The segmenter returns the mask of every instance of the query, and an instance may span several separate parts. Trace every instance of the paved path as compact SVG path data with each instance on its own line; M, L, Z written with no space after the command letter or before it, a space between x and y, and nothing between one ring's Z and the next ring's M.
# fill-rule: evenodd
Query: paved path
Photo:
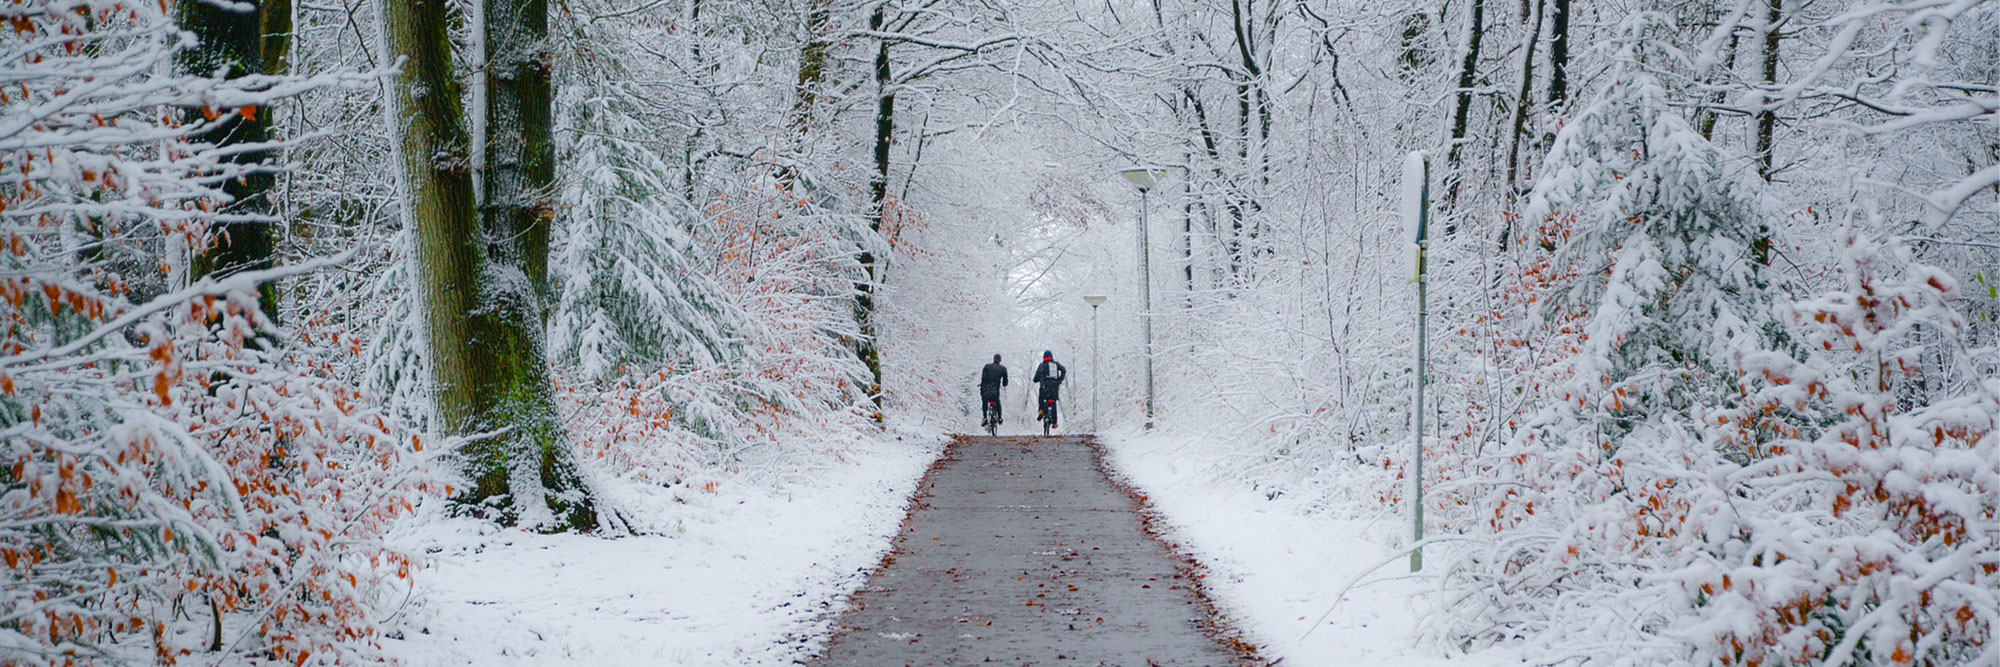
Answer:
M1095 446L1082 437L958 437L918 490L913 508L886 564L853 598L853 607L837 622L837 633L815 665L1230 665L1250 662L1205 632L1212 618L1177 570L1182 561L1143 528L1134 500L1101 471Z

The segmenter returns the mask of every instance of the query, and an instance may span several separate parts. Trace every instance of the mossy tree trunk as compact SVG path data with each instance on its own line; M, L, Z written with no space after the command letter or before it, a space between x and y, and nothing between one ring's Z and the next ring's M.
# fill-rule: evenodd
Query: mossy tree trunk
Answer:
M550 154L548 65L540 51L546 31L546 2L487 2L489 133L500 152L489 154L488 195L493 204L481 210L474 197L471 144L461 103L461 90L452 73L447 0L402 0L383 3L389 51L404 61L394 91L413 230L440 419L457 435L490 434L460 451L473 484L457 500L499 509L501 520L542 528L590 529L598 524L593 500L569 462L566 435L559 420L539 336L546 267Z

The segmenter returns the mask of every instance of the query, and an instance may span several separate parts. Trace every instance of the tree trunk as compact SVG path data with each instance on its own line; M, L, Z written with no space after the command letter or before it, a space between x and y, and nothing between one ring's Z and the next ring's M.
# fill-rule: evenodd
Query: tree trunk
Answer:
M493 344L482 348L511 350L484 379L485 388L509 399L487 407L491 413L513 419L523 438L517 439L515 451L533 459L551 511L573 530L595 528L595 510L574 463L566 433L557 414L540 333L553 292L547 275L556 188L551 55L548 51L548 0L488 0L484 2L485 42L486 162L483 178L486 201L481 211L481 227L488 246L485 293L496 296L478 317ZM502 286L516 273L525 278L526 289L513 294L496 288L495 277Z
M1763 39L1762 83L1767 95L1776 86L1780 56L1782 13L1782 0L1767 0ZM1776 121L1775 111L1767 99L1763 103L1764 108L1759 112L1757 122L1756 147L1759 175L1766 183L1774 179L1774 133ZM1752 245L1753 259L1759 266L1769 266L1772 247L1770 230L1766 223L1760 222L1757 235Z
M1569 50L1569 24L1571 0L1552 0L1550 60L1550 76L1548 100L1551 107L1558 107L1567 100L1567 70Z
M1715 108L1725 102L1727 98L1727 93L1719 90L1710 96L1708 108L1704 109L1700 119L1698 131L1705 140L1713 140L1713 131L1719 115ZM1739 44L1740 35L1732 33L1729 38L1724 59L1721 67L1725 77L1734 70Z
M1261 214L1261 198L1269 185L1269 134L1272 116L1268 95L1265 89L1265 74L1260 63L1254 10L1251 0L1236 0L1231 3L1234 38L1244 75L1238 86L1240 150L1240 157L1246 170L1254 169L1257 175L1254 181L1257 190L1242 192L1242 205L1249 217L1248 228L1243 231L1248 246L1236 249L1242 256L1238 261L1249 267L1248 260L1262 249L1268 251L1268 246L1259 243L1264 225ZM1254 136L1251 121L1253 109L1256 119Z
M489 241L487 262L492 265L519 268L540 304L549 294L547 265L554 212L555 162L553 139L553 103L552 66L546 48L548 25L548 0L484 0L486 66L485 70L486 162L482 177L486 199L481 208L481 226Z
M1425 11L1417 10L1404 15L1401 21L1401 55L1399 59L1399 74L1406 83L1416 81L1431 64L1431 58L1423 47L1423 35L1430 30L1430 17Z
M1197 204L1194 187L1195 169L1195 157L1192 147L1184 147L1182 188L1183 208L1183 267L1186 290L1184 306L1192 309L1195 292L1194 219ZM1191 88L1183 84L1181 98L1165 98L1165 103L1177 119L1184 122L1190 120L1188 115L1189 107L1196 102ZM1177 51L1165 24L1163 4L1158 0L1151 2L1164 51L1171 56L1177 56ZM1204 119L1200 121L1202 135L1209 145L1209 154L1214 155L1213 141ZM1204 213L1209 213L1209 209L1204 206Z
M266 74L288 73L290 69L290 50L293 28L293 0L261 0L259 7L259 17L262 35L261 56Z
M1517 197L1526 194L1519 178L1519 151L1523 136L1526 132L1526 123L1530 109L1534 104L1532 97L1532 85L1534 78L1534 57L1540 38L1543 2L1536 0L1530 10L1529 29L1523 47L1522 67L1520 73L1520 83L1509 136L1508 169L1508 183ZM1502 249L1506 247L1507 240L1503 234Z
M1222 188L1223 206L1230 219L1232 229L1240 230L1244 223L1244 212L1235 194L1234 183L1222 169L1223 159L1218 138L1203 103L1192 87L1184 86L1182 92L1194 116L1205 154L1209 157L1212 177L1217 187ZM1224 246L1224 251L1227 256L1229 274L1234 275L1240 271L1237 253L1229 240L1222 239L1220 229L1214 229L1218 243Z
M1529 110L1534 104L1532 97L1532 86L1534 79L1534 64L1536 48L1539 44L1544 4L1542 0L1535 0L1530 10L1529 29L1525 39L1518 92L1509 138L1507 182L1515 199L1526 197L1528 189L1520 181L1520 148L1527 129ZM1514 222L1513 215L1505 216L1498 244L1501 251L1506 251L1510 246Z
M1230 195L1234 207L1242 213L1233 219L1228 247L1233 280L1242 281L1248 269L1249 241L1254 241L1254 232L1248 230L1248 223L1255 224L1251 217L1251 199L1246 191L1248 178L1246 173L1231 190ZM1250 165L1250 147L1252 140L1250 125L1251 106L1250 101L1251 92L1248 80L1238 80L1235 91L1238 107L1237 148L1236 162L1238 170L1247 170Z
M392 117L400 121L399 139L436 390L437 411L447 430L456 435L494 434L467 444L461 452L474 484L457 498L466 505L495 504L503 520L545 529L557 521L571 529L590 529L598 523L593 502L563 457L568 453L539 342L538 289L525 256L536 242L521 238L519 225L544 227L547 191L529 187L536 164L526 155L549 149L546 127L548 92L546 61L532 55L542 42L534 26L546 27L546 6L541 0L488 2L488 55L492 63L488 105L517 105L513 110L497 114L490 129L513 136L492 142L504 150L489 155L491 184L501 186L487 217L495 227L482 230L474 189L470 139L451 62L447 0L407 0L382 3L390 57L405 60L394 86ZM542 123L538 146L526 127Z
M1767 0L1763 36L1762 83L1766 92L1774 87L1777 79L1781 40L1782 0ZM1758 174L1765 181L1771 181L1774 168L1774 155L1773 136L1776 120L1775 112L1766 101L1757 116L1756 144L1755 148L1758 161Z
M873 150L874 168L870 178L871 228L878 236L883 234L889 205L887 193L894 126L895 95L888 40L878 40L874 63L874 76L878 104L875 117L875 133ZM857 286L855 309L862 339L856 341L857 355L870 371L872 384L866 388L877 408L876 420L881 420L883 376L880 361L877 319L876 292L880 275L879 261L872 251L864 250L858 258L865 271L865 281ZM879 32L885 28L885 8L879 4L870 15L870 30Z
M266 0L245 12L222 8L201 0L180 0L178 8L181 27L196 35L197 47L182 52L181 66L199 76L220 76L232 79L268 73L264 13L283 3ZM194 258L190 278L197 279L271 267L275 261L278 237L276 221L266 219L216 223L215 244ZM223 212L235 215L269 217L272 213L271 191L276 183L273 171L254 168L273 157L272 151L259 149L235 153L221 158L227 165L254 170L223 182L220 189L232 199ZM272 110L268 107L245 107L237 110L213 109L224 114L196 139L220 147L262 144L272 140ZM258 286L259 305L264 314L274 319L278 316L278 285L268 282ZM201 109L188 112L190 122L205 122Z
M808 10L805 39L801 47L794 104L788 122L793 135L801 137L806 134L824 82L830 43L825 32L830 21L831 0L813 0Z
M796 189L798 174L792 161L801 158L806 150L810 131L825 78L830 41L826 32L831 16L831 0L811 0L807 10L805 30L801 44L794 101L786 121L788 133L787 139L791 153L786 160L781 160L775 170L776 179L780 188L788 194Z
M1182 240L1184 280L1187 293L1183 305L1192 308L1196 288L1195 283L1194 233L1195 201L1193 186L1193 175L1194 155L1191 149L1184 149L1183 164L1187 165L1181 180L1183 207L1183 221Z
M1467 40L1457 80L1457 93L1447 154L1445 209L1456 208L1463 179L1461 167L1463 159L1462 152L1469 126L1469 116L1473 98L1472 88L1477 82L1477 68L1484 33L1483 18L1484 0L1471 0ZM1443 236L1450 237L1455 231L1455 218L1447 218Z

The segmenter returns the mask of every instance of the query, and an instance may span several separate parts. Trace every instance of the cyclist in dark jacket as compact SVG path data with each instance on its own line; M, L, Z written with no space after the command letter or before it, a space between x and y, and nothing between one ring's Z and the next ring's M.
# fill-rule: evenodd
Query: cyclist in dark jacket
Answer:
M982 417L987 420L984 405L992 405L991 421L996 424L1005 422L1001 418L1001 404L999 397L1001 388L1007 386L1009 381L1007 368L1001 364L1001 355L995 354L992 363L983 366L979 388L982 401ZM987 423L983 421L981 426L986 427Z
M1038 404L1046 413L1046 418L1055 423L1059 423L1059 414L1056 403L1059 399L1060 387L1066 376L1066 367L1053 359L1052 351L1045 351L1042 362L1037 368L1032 380L1040 387Z

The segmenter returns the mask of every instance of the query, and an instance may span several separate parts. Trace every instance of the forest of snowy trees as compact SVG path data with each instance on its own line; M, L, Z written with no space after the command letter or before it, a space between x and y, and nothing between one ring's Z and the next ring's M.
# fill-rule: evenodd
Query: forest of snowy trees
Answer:
M1193 439L1217 483L1305 501L1329 516L1409 513L1415 414L1424 413L1422 501L1438 604L1423 639L1453 655L1507 645L1547 662L1599 659L1707 664L1990 664L2000 657L2000 80L2000 0L1108 0L5 0L0 107L0 663L361 663L396 658L381 641L423 561L389 534L440 516L608 538L676 531L674 507L719 485L796 478L862 440L972 429L974 370L997 350L1022 363L1046 347L1093 379L1091 292L1111 296L1101 316L1103 406L1072 384L1069 428L1137 429L1146 397L1140 322L1155 328L1159 429ZM1427 401L1414 405L1416 305L1400 196L1409 153L1430 165ZM1153 167L1161 182L1143 201L1117 171ZM1150 250L1152 312L1141 312L1140 243Z

